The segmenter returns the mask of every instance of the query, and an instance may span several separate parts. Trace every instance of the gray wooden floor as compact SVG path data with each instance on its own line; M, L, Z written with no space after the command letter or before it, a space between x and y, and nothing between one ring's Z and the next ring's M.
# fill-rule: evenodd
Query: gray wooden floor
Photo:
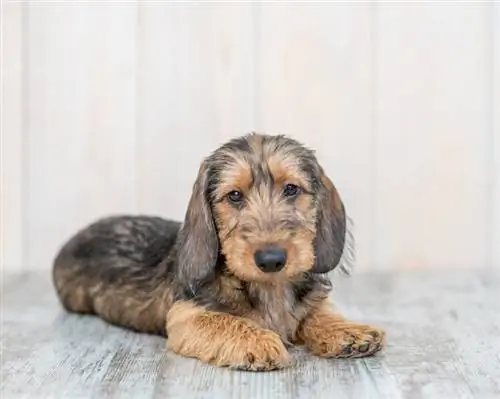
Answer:
M458 399L463 398L500 398L500 275L481 275L450 270L439 274L418 271L373 275L356 275L348 279L337 277L334 298L347 315L358 321L374 323L388 329L388 345L386 350L375 357L358 360L319 360L299 351L295 353L296 365L286 370L268 373L239 372L215 368L165 352L163 339L131 332L109 325L93 317L66 314L58 305L48 275L4 275L2 285L1 398L182 398L239 398L335 398L373 399L414 398Z

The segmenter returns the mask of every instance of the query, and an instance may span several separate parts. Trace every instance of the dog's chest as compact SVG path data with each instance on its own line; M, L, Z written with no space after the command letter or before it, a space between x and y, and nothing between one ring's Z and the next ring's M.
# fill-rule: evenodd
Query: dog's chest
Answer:
M249 300L251 301L253 309L250 316L253 319L264 328L269 329L279 334L284 342L294 342L297 330L301 321L305 315L304 307L300 304L296 302L296 299L292 289L286 286L277 286L261 287L252 287L248 290Z

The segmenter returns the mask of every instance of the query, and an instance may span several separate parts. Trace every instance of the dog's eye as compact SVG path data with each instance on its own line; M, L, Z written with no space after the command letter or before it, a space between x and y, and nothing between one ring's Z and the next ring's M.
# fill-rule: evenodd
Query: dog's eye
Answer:
M243 199L243 195L241 192L237 191L232 191L228 194L228 198L231 202L236 203L240 203Z
M293 184L287 184L284 188L284 196L289 197L290 197L294 196L298 194L300 190L299 187Z

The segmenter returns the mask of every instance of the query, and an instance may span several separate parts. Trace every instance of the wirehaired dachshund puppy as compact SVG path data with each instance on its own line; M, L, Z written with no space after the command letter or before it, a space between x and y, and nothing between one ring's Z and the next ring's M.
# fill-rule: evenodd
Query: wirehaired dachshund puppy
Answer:
M227 142L204 159L199 169L183 224L153 216L111 216L98 220L76 233L60 250L53 264L53 279L59 299L67 311L97 315L108 322L140 332L159 334L167 337L167 347L175 353L221 367L258 371L284 368L292 363L287 347L302 344L315 355L330 358L352 358L372 355L383 347L385 332L374 327L349 321L335 311L329 300L331 284L327 273L338 267L348 273L352 247L344 206L334 186L319 164L313 152L287 136L252 133Z

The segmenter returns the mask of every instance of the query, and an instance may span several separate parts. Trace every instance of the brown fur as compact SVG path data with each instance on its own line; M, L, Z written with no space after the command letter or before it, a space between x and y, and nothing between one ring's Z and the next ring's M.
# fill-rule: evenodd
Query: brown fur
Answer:
M167 344L170 349L185 356L197 358L205 362L218 366L225 366L238 369L258 371L284 367L290 364L290 357L279 335L268 329L264 329L250 319L219 312L208 311L187 301L177 301L168 313L167 328L170 332Z
M165 335L171 351L216 365L249 370L270 370L291 364L286 346L303 343L316 355L328 357L355 357L371 355L382 347L384 333L372 327L348 322L331 310L327 302L331 286L327 273L337 267L347 270L345 260L351 249L344 207L336 189L317 161L313 152L292 139L282 136L252 134L229 141L213 152L201 163L183 223L147 216L117 216L100 219L78 232L63 246L54 263L54 283L62 304L68 311L95 314L111 323L139 331ZM269 246L280 248L286 253L286 261L281 269L270 272L256 265L255 252ZM236 190L239 200L233 200Z
M380 350L383 345L385 337L385 332L377 328L367 325L355 323L349 321L339 314L335 313L327 301L323 301L322 304L311 311L301 324L298 331L299 340L305 344L311 351L315 355L323 357L341 358L354 357L362 357L370 355Z

